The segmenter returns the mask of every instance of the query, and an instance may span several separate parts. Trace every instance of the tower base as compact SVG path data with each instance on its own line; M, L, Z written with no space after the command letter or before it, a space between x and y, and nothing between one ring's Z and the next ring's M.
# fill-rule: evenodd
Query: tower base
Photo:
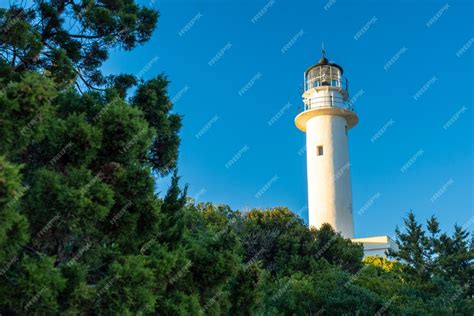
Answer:
M352 238L351 241L355 243L362 243L364 248L364 258L370 256L378 256L383 258L387 258L385 252L390 249L393 250L398 251L398 247L396 243L388 236L374 236L372 237L356 238Z

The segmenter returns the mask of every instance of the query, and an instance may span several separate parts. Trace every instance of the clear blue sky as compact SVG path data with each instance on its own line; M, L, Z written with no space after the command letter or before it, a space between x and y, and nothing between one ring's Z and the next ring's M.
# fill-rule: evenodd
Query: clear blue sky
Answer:
M161 11L158 27L149 43L131 52L114 52L104 68L106 72L129 72L150 78L160 73L166 73L171 81L170 95L176 99L174 110L184 116L179 164L182 181L189 184L189 195L204 201L229 204L234 209L261 207L287 206L307 220L306 157L297 153L305 146L305 135L294 127L294 118L301 104L301 90L304 69L318 61L323 41L329 58L342 66L350 83L350 94L360 94L355 104L360 123L350 131L350 154L356 236L390 234L411 208L421 221L434 214L440 219L443 229L451 230L454 223L465 224L474 215L473 206L473 10L472 1L371 1L253 1L169 1L142 2ZM267 182L269 188L257 199L256 194ZM374 142L370 141L385 124L385 130ZM267 123L276 115L279 119L271 126ZM159 184L164 191L166 182L160 180ZM240 151L240 158L229 162ZM408 163L409 167L401 170Z

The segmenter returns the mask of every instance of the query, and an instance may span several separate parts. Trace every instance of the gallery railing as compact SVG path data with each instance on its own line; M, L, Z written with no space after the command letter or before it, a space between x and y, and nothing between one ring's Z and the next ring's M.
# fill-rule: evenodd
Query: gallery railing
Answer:
M337 96L321 96L319 97L309 98L305 98L303 107L300 107L298 112L306 111L311 109L318 108L336 107L352 111L354 111L354 107L350 100L345 100L341 97Z

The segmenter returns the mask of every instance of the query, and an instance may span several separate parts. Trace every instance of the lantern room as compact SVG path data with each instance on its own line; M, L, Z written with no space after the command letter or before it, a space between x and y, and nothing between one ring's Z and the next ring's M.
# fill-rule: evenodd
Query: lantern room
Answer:
M306 110L316 107L332 107L351 108L351 107L348 101L348 82L343 76L343 68L335 63L330 63L328 59L325 56L325 50L322 51L322 56L318 63L308 68L304 74L304 88L303 99Z

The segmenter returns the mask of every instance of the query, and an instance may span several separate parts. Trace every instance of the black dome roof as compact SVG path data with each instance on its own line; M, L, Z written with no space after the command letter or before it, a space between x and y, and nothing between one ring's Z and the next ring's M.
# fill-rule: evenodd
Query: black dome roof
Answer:
M327 65L332 66L338 68L341 72L341 76L343 73L343 68L337 64L333 63L329 63L329 61L325 56L325 51L323 48L322 55L322 56L317 64L311 66L304 72L307 73L312 69L319 66Z

